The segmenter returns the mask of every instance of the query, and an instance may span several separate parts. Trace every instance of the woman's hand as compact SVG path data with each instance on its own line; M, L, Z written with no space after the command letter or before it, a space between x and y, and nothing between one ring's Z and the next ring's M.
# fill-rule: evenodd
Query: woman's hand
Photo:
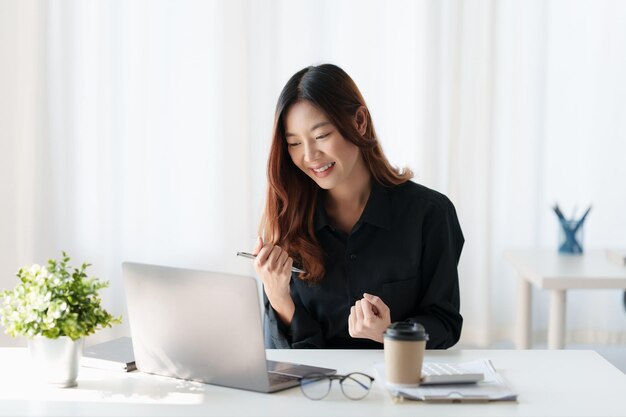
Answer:
M349 331L350 336L354 338L367 338L383 344L383 334L390 324L390 310L386 304L377 296L366 293L364 293L364 298L358 301L351 308L350 314L348 319Z
M290 325L295 310L295 306L291 298L290 291L291 270L293 263L293 259L289 257L287 252L278 247L271 244L263 244L262 238L258 237L256 246L252 253L257 256L254 262L255 271L262 281L264 286L264 290L273 308L278 314L280 318L286 325Z

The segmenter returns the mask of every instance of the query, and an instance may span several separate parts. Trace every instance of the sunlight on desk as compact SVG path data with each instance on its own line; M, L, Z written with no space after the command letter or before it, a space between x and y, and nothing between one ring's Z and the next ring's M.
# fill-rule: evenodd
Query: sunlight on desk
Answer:
M31 400L35 398L39 401L82 402L94 402L148 404L194 405L204 403L206 395L205 390L206 385L198 382L180 380L152 375L147 375L136 372L127 373L118 371L103 370L81 367L79 371L78 386L71 388L60 388L50 387L38 381L36 373L31 368L27 350L16 350L11 352L13 357L8 361L3 361L4 369L3 375L11 375L10 379L4 378L0 379L0 399L10 398L14 400Z

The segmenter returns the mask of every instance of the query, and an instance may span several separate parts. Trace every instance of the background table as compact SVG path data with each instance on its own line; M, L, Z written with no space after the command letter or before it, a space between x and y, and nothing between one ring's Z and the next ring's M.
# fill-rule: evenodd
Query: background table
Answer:
M515 249L506 252L506 258L517 271L519 277L518 288L517 329L516 346L520 349L530 348L531 321L531 285L550 291L550 302L548 336L548 348L553 349L560 349L564 348L565 331L566 289L626 289L626 268L611 261L604 250L591 250L581 255L559 255L556 249Z
M518 394L518 402L497 402L482 404L433 404L411 401L396 404L382 388L379 380L375 381L369 396L359 402L345 399L335 381L328 397L320 401L306 399L297 388L273 394L264 394L221 387L134 372L128 373L81 368L77 387L68 389L43 388L35 386L28 372L28 351L24 348L0 348L0 415L21 416L27 415L100 416L166 416L342 416L481 416L626 416L624 397L626 390L626 376L594 351L502 350L465 350L427 351L426 360L433 361L463 362L487 357ZM379 350L269 350L268 358L336 368L341 373L360 371L373 374L373 364L383 360L383 352Z

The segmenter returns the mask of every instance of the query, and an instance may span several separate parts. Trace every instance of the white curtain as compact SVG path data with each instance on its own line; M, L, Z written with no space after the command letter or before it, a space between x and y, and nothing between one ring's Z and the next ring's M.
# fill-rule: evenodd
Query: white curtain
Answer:
M626 198L620 187L626 176L622 155L626 149L626 5L618 1L334 1L46 1L0 0L0 289L14 286L17 267L69 252L76 261L91 261L94 274L112 281L104 302L113 313L126 315L119 263L129 260L251 274L251 265L233 254L252 247L264 199L266 160L276 99L287 78L306 65L330 62L340 65L354 78L367 100L384 149L393 164L412 167L419 182L447 194L455 204L467 240L460 267L464 329L461 344L487 346L495 340L513 338L516 276L503 258L504 249L515 246L556 247L557 225L549 207L556 201L568 209L594 203L585 230L585 247L626 247ZM568 296L568 340L626 344L626 319L619 291L571 292ZM533 309L538 341L545 335L548 297L537 290ZM94 339L129 333L126 324L97 334ZM0 345L24 342L1 336Z

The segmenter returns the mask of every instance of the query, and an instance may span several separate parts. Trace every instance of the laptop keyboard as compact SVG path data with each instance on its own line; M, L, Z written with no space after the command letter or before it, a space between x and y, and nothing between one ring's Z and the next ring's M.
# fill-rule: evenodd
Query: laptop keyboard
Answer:
M299 378L295 376L276 373L272 372L268 372L269 380L270 385L274 385L279 384L290 381L298 380Z

